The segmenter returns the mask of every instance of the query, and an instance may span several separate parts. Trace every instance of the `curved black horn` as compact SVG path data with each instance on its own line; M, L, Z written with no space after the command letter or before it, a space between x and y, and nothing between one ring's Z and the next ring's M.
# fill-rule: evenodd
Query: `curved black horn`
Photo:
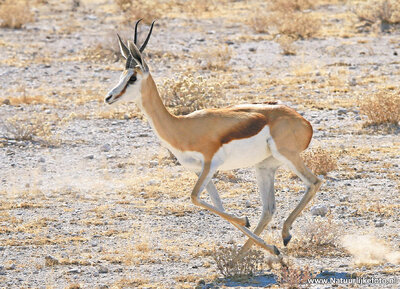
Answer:
M142 45L139 50L141 52L143 52L150 38L154 24L156 20L154 20L151 25L151 27L148 35L146 39Z
M134 41L135 46L137 43L137 28L140 21L142 21L142 19L140 19L136 22L135 26Z

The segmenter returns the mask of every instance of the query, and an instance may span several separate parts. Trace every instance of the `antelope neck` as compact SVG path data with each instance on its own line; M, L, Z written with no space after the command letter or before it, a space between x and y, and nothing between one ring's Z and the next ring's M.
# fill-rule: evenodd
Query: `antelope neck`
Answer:
M177 137L176 132L173 128L177 126L178 118L170 113L166 108L163 103L161 99L156 85L150 73L147 78L142 82L142 86L141 93L142 91L141 103L142 109L158 136L164 141L171 145L175 142Z

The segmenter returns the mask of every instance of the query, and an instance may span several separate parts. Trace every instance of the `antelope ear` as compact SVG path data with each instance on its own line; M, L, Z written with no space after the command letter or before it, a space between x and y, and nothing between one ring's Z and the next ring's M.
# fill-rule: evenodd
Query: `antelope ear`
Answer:
M124 44L120 36L118 35L120 34L117 34L120 50L121 53L124 58L127 59L129 56L129 51L128 47Z
M139 62L140 65L143 66L143 61L142 56L135 44L130 41L128 41L128 46L130 53L137 62Z

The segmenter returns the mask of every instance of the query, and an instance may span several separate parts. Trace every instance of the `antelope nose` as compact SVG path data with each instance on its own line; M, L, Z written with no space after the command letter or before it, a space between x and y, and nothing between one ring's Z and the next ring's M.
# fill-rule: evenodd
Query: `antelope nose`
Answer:
M112 94L110 93L109 92L106 96L105 101L107 103L109 103L112 97Z

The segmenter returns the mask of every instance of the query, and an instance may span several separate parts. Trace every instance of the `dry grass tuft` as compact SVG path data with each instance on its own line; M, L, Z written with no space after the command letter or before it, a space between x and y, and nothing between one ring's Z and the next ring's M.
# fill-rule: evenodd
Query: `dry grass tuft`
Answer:
M52 126L59 120L54 118L53 120L49 121L49 115L43 115L38 113L23 117L17 115L10 118L6 120L3 124L5 131L5 136L7 139L19 141L37 141L43 144L50 145L55 145L59 144L59 140L53 135Z
M18 29L22 28L25 24L34 21L34 16L30 9L29 2L27 1L18 1L8 0L1 4L0 5L0 27Z
M303 160L308 168L317 175L327 175L331 171L335 170L337 167L337 153L331 150L327 150L320 147L316 147L306 151L302 153Z
M334 256L341 252L340 249L338 237L340 234L340 226L334 221L332 216L328 214L328 217L322 218L318 216L318 217L308 220L305 226L300 231L296 233L295 237L292 243L288 248L288 254L299 257L329 256Z
M226 71L230 69L229 61L231 60L232 56L232 49L230 49L228 45L223 45L225 46L218 46L214 48L208 48L198 56L201 59L206 59L205 64L202 68L204 69L202 70L213 71L217 71L219 70Z
M218 104L216 98L221 99L221 93L222 89L219 82L213 82L210 78L206 78L202 76L195 76L189 73L184 73L179 75L178 75L176 79L171 78L164 81L162 89L162 94L164 97L166 106L167 106L173 109L174 113L181 115L187 114L197 110L209 107L214 107Z
M279 11L274 13L271 17L271 26L273 26L277 29L278 33L288 36L294 39L305 39L314 37L319 31L321 25L321 21L317 16L312 13L296 12L281 12Z
M253 30L257 33L266 33L269 31L269 27L270 23L269 15L264 12L258 10L252 15L251 15L248 23Z
M144 0L146 1L140 1L140 5L137 1L131 0L115 0L115 2L119 8L123 11L124 22L129 23L133 23L139 19L143 19L143 23L149 24L155 19L159 19L163 16L163 12L169 7L167 2Z
M274 0L276 1L271 1L270 8L273 11L280 11L284 12L291 11L300 11L313 8L313 1L305 0Z
M292 37L286 35L282 35L282 36L278 38L277 42L280 46L282 49L282 54L285 55L296 55L296 49L293 44L294 40Z
M369 0L358 5L352 8L353 13L355 13L360 21L366 22L368 25L376 23L379 24L382 32L389 29L391 24L396 24L400 23L400 0L383 0Z
M368 122L365 124L367 125L393 124L398 125L400 121L400 90L398 89L393 91L381 91L370 97L366 97L360 101L360 111L368 117Z
M311 271L313 270L307 265L301 268L297 266L291 262L289 262L286 267L283 266L276 270L273 271L277 277L277 281L280 287L278 288L292 288L290 289L298 288L302 288L303 284L307 284L308 279L313 278L317 275Z
M261 271L265 260L264 255L261 251L257 250L250 250L246 253L244 257L235 260L239 252L240 248L238 248L236 244L229 247L222 247L222 246L211 251L211 255L215 262L219 271L220 271L223 276L227 277L240 278L246 276L252 276Z

